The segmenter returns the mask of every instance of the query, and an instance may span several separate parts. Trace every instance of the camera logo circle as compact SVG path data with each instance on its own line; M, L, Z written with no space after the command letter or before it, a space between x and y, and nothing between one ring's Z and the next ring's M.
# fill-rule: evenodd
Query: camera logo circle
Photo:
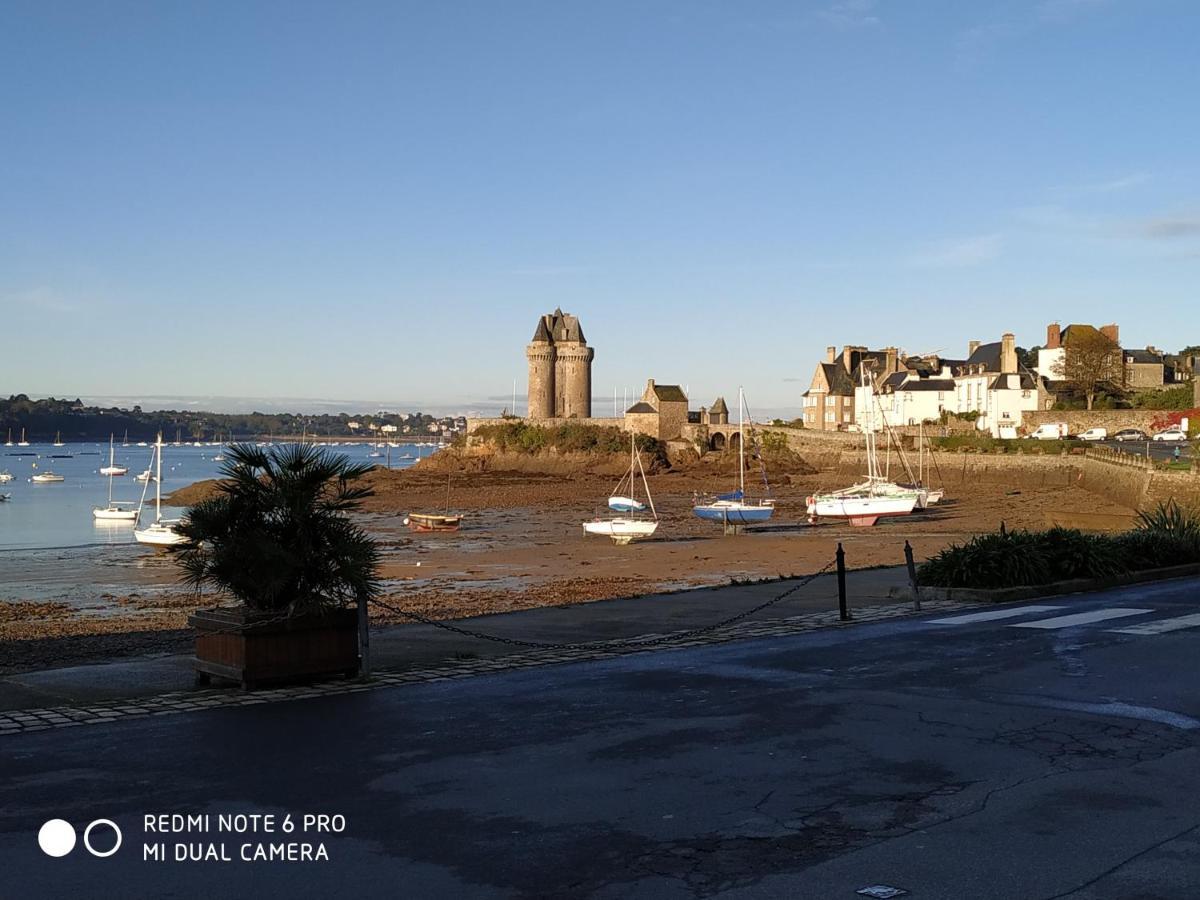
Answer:
M90 822L83 833L83 843L88 852L99 858L106 858L115 854L122 844L123 835L116 823L109 819L102 818ZM77 842L76 829L64 819L50 819L42 825L38 833L38 843L41 850L49 856L58 858L68 855L74 848ZM98 849L92 845L92 833L99 826L106 826L111 829L116 838L112 848L105 850Z
M83 839L86 849L96 857L105 858L114 855L122 844L122 833L116 823L109 819L97 819L90 823L85 830ZM116 838L114 845L107 851L96 850L90 843L91 832L99 825L108 825L113 831Z
M52 857L62 857L70 853L75 846L77 838L75 830L70 823L62 819L52 819L45 822L38 831L38 842L42 851Z

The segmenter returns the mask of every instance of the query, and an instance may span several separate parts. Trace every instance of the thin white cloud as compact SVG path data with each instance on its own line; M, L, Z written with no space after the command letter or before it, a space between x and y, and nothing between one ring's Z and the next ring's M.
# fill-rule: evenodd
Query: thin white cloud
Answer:
M882 21L876 11L876 0L837 0L829 6L818 12L818 16L830 24L842 28L851 28L874 27L881 25Z
M80 310L83 304L64 297L48 287L41 286L35 288L0 295L0 306L16 311L32 309L43 312L72 312Z
M983 235L939 241L931 244L910 256L907 261L908 265L919 268L957 268L975 266L985 263L999 256L1003 246L1003 237L1000 233Z
M1052 189L1053 193L1065 195L1082 195L1105 194L1123 191L1144 184L1150 180L1150 176L1142 171L1109 180L1082 184L1060 186Z

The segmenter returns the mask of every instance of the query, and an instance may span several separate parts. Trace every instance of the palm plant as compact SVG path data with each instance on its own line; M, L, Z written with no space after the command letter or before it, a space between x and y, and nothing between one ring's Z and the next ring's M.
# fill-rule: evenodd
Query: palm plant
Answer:
M189 541L177 555L186 582L198 590L207 585L231 594L251 610L294 615L343 607L355 601L367 601L378 595L378 551L372 539L346 516L374 491L352 483L372 468L311 444L265 448L242 444L231 447L221 470L222 482L219 495L194 505L177 528Z

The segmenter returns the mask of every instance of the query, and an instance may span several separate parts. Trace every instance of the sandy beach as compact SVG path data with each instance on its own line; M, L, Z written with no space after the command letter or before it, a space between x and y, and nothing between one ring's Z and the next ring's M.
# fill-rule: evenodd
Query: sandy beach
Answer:
M380 542L385 602L432 618L445 619L806 573L819 570L833 559L838 542L844 544L850 569L901 564L905 540L910 541L919 561L952 542L1005 523L1008 528L1041 528L1076 514L1100 529L1128 527L1133 512L1080 488L1058 485L1033 487L984 482L971 484L969 491L951 489L943 503L923 513L866 528L806 523L804 501L814 490L843 486L844 473L816 472L802 461L772 468L772 490L779 508L771 524L730 537L690 513L694 491L728 490L737 471L731 459L714 457L694 466L650 475L649 482L662 525L654 539L624 547L582 533L582 522L605 514L604 501L615 482L613 462L604 460L589 469L574 461L539 472L471 470L470 461L445 460L405 471L376 470L367 477L376 491L358 520ZM109 636L92 642L103 656L177 646L189 612L222 602L216 595L193 596L182 584L169 554L129 547L7 553L1 561L6 573L0 599L0 643L10 666L28 667L42 657L36 644L56 652L45 661L84 654L91 636ZM407 512L444 510L449 507L466 515L458 533L413 534L402 523ZM376 621L387 622L400 617L377 608ZM211 487L202 484L188 492L192 501Z

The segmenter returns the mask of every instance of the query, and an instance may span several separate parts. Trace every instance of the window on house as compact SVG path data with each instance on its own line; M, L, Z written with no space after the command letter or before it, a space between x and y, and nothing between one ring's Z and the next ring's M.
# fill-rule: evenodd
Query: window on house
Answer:
M835 420L835 414L831 411L832 412L827 412L825 417L825 421L832 424Z
M832 396L826 396L826 406L832 407L835 403L836 398Z

